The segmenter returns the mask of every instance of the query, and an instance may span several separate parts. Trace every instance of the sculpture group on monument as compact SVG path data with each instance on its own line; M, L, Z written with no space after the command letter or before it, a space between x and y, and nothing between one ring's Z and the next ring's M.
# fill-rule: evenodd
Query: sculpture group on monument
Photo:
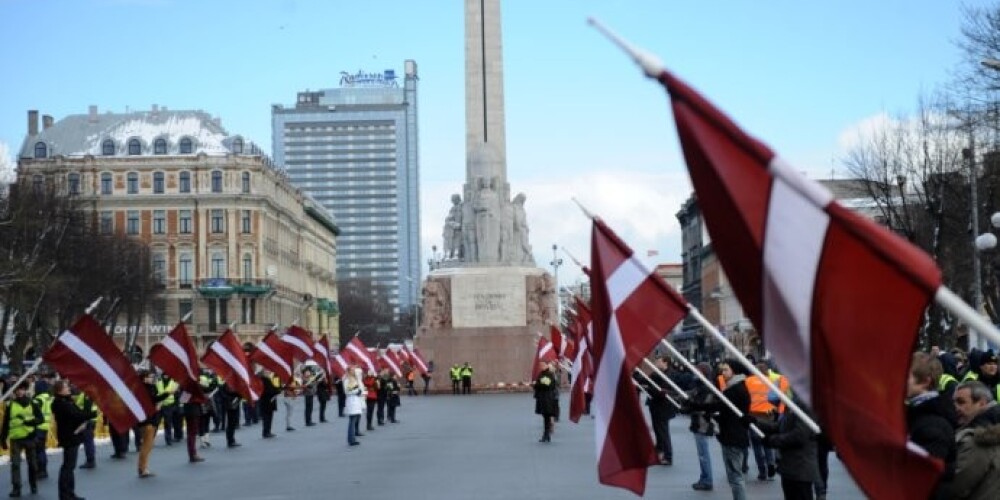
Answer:
M534 266L534 259L529 241L527 221L524 205L526 198L524 193L517 194L513 201L504 198L498 190L498 177L494 176L489 179L479 177L476 190L467 189L465 201L459 194L452 195L452 206L445 220L443 234L443 264L493 264Z

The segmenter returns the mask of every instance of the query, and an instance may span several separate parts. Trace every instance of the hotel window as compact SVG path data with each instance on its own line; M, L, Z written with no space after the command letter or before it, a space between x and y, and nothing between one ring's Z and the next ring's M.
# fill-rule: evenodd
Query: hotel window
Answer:
M102 211L100 214L100 233L105 234L109 234L113 232L114 225L113 218L113 211Z
M154 172L153 177L153 193L160 194L164 193L164 172Z
M213 193L222 193L222 172L217 170L211 173L211 185Z
M226 278L226 260L223 252L216 251L211 254L211 278Z
M127 194L137 194L139 190L138 173L134 172L129 172L127 175Z
M34 158L47 158L47 145L43 142L39 142L35 144L34 153L35 151Z
M139 211L133 210L127 211L126 232L127 234L134 235L139 234L140 220L139 215Z
M166 224L166 214L165 210L153 210L153 234L165 234Z
M180 288L190 288L192 283L193 271L193 267L192 254L189 252L181 252L179 256L178 277Z
M192 230L192 210L179 210L179 234L191 234Z
M179 152L182 154L191 154L193 149L193 141L189 138L182 138L179 144Z
M101 195L111 195L113 192L113 185L112 174L106 172L101 174Z
M179 193L189 193L191 190L191 176L190 172L186 171L182 171L179 175Z
M246 282L253 279L253 274L252 257L249 253L243 255L243 278Z
M69 173L68 176L68 190L70 195L80 195L80 175L77 173Z
M222 233L225 231L224 216L224 211L221 209L211 209L211 229L212 233Z
M250 193L250 181L251 177L249 172L242 172L242 193L246 194Z
M137 139L132 139L128 141L128 155L137 155L141 154L141 142Z
M241 229L243 234L249 234L251 231L251 210L242 210L241 219Z
M167 144L165 139L159 138L154 141L154 155L165 155L167 152Z
M114 141L110 139L106 139L102 144L102 155L107 156L114 156L116 153L116 147Z
M166 257L161 253L157 253L153 255L152 266L152 271L154 282L158 284L165 284L166 278Z

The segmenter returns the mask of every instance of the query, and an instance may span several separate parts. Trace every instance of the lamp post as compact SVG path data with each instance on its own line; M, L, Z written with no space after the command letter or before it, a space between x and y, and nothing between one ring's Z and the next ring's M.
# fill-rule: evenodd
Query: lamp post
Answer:
M998 237L992 232L986 232L976 236L975 241L976 249L980 252L984 252L994 250L998 244ZM985 339L977 335L975 338L970 337L969 342L969 348L976 347L982 349L986 349L986 344ZM995 212L990 216L990 221L993 228L1000 228L1000 212ZM981 288L977 288L977 300L982 304L982 293ZM979 262L979 257L977 253L975 261ZM995 281L999 278L994 274ZM977 283L979 283L979 279L976 279ZM977 311L981 309L977 307Z
M562 259L558 257L558 245L554 244L552 245L553 255L553 260L549 263L553 266L554 272L555 290L559 291L558 269L563 263ZM557 321L561 321L561 301L558 293L556 293L557 307Z

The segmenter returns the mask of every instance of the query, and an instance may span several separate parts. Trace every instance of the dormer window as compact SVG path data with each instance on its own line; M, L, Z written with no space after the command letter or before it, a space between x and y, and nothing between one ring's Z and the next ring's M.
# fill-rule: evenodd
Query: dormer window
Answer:
M167 143L165 139L159 138L154 141L154 155L163 155L167 154Z
M242 154L244 147L244 141L240 138L236 138L232 144L232 152L235 154Z
M47 158L47 145L43 142L39 142L35 144L34 151L34 158Z
M193 149L193 141L189 138L181 138L179 145L179 150L180 154L191 154Z
M128 155L141 155L141 142L137 139L130 139L128 142Z
M116 151L116 147L114 141L110 139L106 139L102 144L102 155L107 156L111 156L115 155Z

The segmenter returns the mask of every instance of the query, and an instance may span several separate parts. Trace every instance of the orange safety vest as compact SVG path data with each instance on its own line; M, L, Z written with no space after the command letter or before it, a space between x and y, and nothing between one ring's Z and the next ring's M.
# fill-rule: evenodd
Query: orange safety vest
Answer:
M750 395L750 405L749 410L751 414L755 414L766 415L774 410L775 406L768 401L768 396L769 390L766 384L760 377L754 376L746 377L745 383Z

